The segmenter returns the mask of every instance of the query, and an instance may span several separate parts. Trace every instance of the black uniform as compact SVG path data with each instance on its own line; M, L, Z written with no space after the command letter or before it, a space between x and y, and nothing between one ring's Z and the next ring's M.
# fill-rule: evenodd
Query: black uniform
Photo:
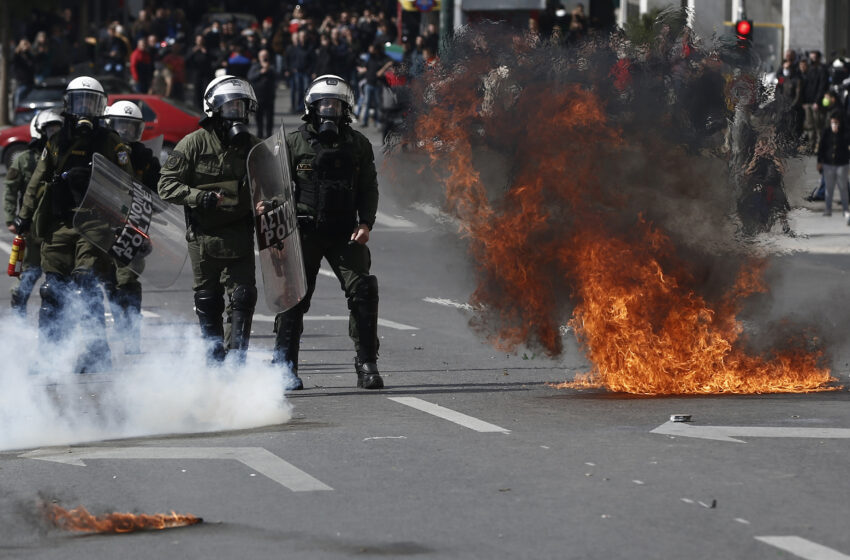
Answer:
M339 280L347 298L350 311L349 331L357 353L356 364L359 382L362 386L361 366L366 363L375 364L377 357L378 283L376 277L370 274L371 256L368 246L350 240L359 223L371 229L377 212L378 187L372 147L367 138L346 124L341 126L338 139L332 142L322 142L312 124L304 124L296 131L289 133L286 138L299 218L299 231L308 285L307 294L300 303L288 311L278 314L275 321L276 339L274 362L291 362L293 371L297 372L299 343L303 328L303 315L308 311L315 286L321 260L326 259Z

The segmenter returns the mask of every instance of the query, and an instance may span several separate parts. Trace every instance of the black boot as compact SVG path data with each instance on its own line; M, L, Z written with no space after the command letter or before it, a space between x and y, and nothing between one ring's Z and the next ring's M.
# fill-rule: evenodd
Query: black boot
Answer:
M63 330L63 319L64 311L69 295L70 288L67 282L67 278L53 273L47 273L45 279L39 290L41 303L38 314L38 325L40 341L46 345L56 343L62 338Z
M244 363L250 338L252 319L257 297L257 292L255 287L243 285L237 285L231 295L231 315L229 319L231 323L229 349L236 352L239 363Z
M194 296L196 313L198 317L202 337L209 343L208 356L208 362L219 363L223 361L226 356L226 352L223 341L224 332L222 315L224 311L224 299L221 293L210 290L198 290Z
M376 364L378 347L377 331L378 311L378 291L377 280L375 276L366 276L349 301L349 307L356 326L358 335L357 356L355 360L355 368L357 375L357 386L366 389L381 389L384 385Z
M12 311L18 316L22 318L26 318L26 305L29 294L26 294L26 297L23 297L18 287L12 289L11 293L10 302Z
M120 288L106 288L114 321L114 328L124 343L124 354L140 354L141 304L142 294L137 291Z
M288 379L286 390L290 391L303 389L303 382L298 375L298 359L300 340L303 329L303 312L298 309L292 309L276 316L275 327L276 337L272 364L288 364L292 373L292 378Z
M355 367L357 374L357 387L365 389L380 389L384 387L383 380L379 373L376 362L361 362L359 358L355 358Z
M91 373L108 371L112 366L110 349L106 337L104 310L104 295L99 281L91 270L80 270L73 273L75 305L80 306L80 322L81 332L86 339L85 346L82 354L78 357L76 371L80 373Z

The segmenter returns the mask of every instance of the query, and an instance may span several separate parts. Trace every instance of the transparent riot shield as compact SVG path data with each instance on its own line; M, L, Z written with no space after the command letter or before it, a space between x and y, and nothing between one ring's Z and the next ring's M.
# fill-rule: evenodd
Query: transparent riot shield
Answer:
M74 227L87 239L110 256L119 267L125 266L155 286L162 288L170 286L177 279L188 256L188 249L185 237L185 219L181 208L161 200L158 195L140 182L136 181L120 168L96 152L92 162L92 174L86 193L74 218Z
M282 126L273 136L253 147L249 154L247 162L249 180L255 212L255 223L266 302L271 309L277 312L286 311L301 301L306 294L307 284L297 225L297 218L285 140L285 130ZM257 210L259 202L266 202L262 213Z
M153 155L159 160L161 165L163 165L167 156L163 157L163 145L164 137L161 133L160 135L141 142L145 146L152 151Z

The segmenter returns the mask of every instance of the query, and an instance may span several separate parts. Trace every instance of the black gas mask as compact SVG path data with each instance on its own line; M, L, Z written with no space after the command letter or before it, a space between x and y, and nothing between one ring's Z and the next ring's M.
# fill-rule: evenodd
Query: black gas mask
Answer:
M226 140L229 144L238 144L246 141L250 136L250 132L248 127L249 117L248 99L234 99L224 103L221 108L220 114L221 118L221 126L222 138Z
M70 115L70 119L74 133L74 134L87 135L93 131L96 125L96 119L86 116ZM69 116L65 115L67 119Z
M327 143L336 141L339 135L339 127L341 123L344 112L343 103L340 99L328 98L324 98L313 103L311 112L314 117L314 125L321 141Z

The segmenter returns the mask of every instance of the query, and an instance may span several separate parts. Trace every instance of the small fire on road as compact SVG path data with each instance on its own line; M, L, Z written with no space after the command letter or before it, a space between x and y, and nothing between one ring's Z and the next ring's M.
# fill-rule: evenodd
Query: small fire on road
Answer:
M58 528L69 531L96 533L126 533L139 531L168 529L198 524L203 522L202 518L187 514L178 514L173 511L169 514L149 514L109 513L97 516L93 515L83 506L67 510L56 504L45 504L44 513L49 522Z

